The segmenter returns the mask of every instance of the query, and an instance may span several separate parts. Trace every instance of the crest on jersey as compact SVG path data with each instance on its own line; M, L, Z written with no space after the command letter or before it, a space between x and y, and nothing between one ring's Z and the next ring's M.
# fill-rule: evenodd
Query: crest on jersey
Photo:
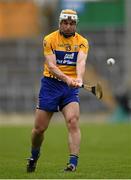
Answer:
M66 51L71 51L71 45L69 44L65 44L65 47Z

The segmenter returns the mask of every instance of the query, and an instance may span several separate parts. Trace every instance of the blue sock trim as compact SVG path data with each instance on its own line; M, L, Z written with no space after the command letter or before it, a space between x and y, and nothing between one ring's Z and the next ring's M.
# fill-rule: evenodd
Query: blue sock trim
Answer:
M39 156L40 152L40 148L36 149L32 148L31 153L32 156L30 156L34 159L37 159Z
M69 163L74 165L77 166L78 162L78 156L74 155L71 154L70 156Z

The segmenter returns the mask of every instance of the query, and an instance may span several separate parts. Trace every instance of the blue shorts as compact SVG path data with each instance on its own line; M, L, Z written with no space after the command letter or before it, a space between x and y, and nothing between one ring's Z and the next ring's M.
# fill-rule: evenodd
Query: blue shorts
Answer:
M79 104L79 95L78 97L79 89L77 88L72 88L70 87L65 83L56 79L47 77L43 77L41 80L41 86L39 94L39 100L37 108L43 110L51 112L58 112L60 110L66 105L72 102L78 102Z

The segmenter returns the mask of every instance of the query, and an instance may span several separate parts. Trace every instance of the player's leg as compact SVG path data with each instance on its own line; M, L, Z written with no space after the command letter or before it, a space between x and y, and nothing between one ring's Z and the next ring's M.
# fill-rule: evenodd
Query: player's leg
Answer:
M40 155L40 148L44 138L44 133L48 127L50 120L53 114L52 112L42 111L44 110L37 109L36 112L34 127L32 130L32 141L31 156L28 160L27 168L27 172L31 172L35 171L37 161Z
M79 126L79 116L80 112L79 107L79 103L77 102L72 102L68 104L62 109L62 112L65 118L66 123L68 130L68 142L70 155L69 164L65 170L73 171L76 170L77 165L78 161L78 157L80 148L81 134Z
M52 112L48 112L43 110L37 109L36 112L35 119L34 128L32 130L32 149L39 149L42 143L44 137L44 133L47 128L48 128L49 122L53 114Z

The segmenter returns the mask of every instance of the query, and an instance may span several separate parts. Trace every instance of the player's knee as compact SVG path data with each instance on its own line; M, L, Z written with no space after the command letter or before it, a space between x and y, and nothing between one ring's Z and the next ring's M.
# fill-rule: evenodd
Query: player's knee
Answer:
M45 126L42 127L38 126L40 127L35 127L34 130L36 134L42 134L46 131L47 127Z
M73 116L69 118L71 119L68 120L68 124L69 130L77 130L79 128L78 125L78 117L77 116Z

